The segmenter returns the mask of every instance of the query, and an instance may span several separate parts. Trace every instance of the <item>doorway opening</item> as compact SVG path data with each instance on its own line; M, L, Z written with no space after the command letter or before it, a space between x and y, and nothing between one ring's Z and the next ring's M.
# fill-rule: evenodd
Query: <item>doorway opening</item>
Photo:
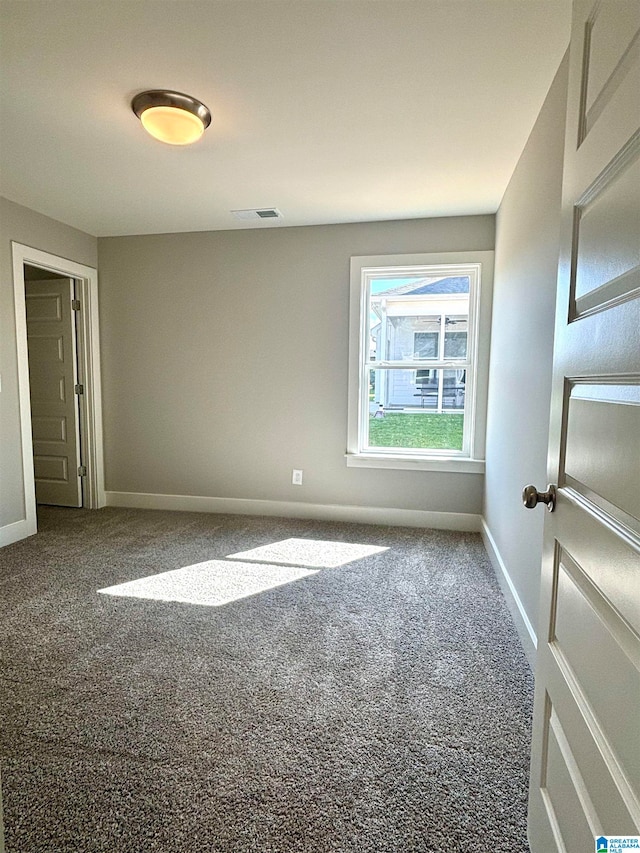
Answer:
M97 270L17 243L12 243L17 342L26 535L37 532L36 502L89 508L105 506L98 312ZM47 375L46 360L56 361L58 374Z

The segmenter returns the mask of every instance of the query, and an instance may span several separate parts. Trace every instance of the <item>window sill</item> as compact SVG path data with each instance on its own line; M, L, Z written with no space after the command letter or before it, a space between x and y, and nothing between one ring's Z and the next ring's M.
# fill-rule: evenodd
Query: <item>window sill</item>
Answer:
M485 473L485 461L466 457L443 457L417 458L412 456L390 455L367 453L345 453L347 467L382 468L400 470L435 471L457 473Z

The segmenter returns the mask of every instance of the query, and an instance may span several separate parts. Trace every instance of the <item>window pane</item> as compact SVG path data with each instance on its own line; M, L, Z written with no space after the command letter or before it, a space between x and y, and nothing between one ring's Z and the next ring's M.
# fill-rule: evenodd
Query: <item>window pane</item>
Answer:
M369 371L370 380L369 389L369 402L375 404L375 408L382 406L385 411L417 408L435 410L463 410L465 401L466 370L444 369L396 370L386 369L374 369Z
M438 358L439 338L439 332L418 332L414 333L414 358Z
M370 324L370 361L382 360L393 361L412 360L420 358L438 358L441 323L441 316L427 316L411 313L411 305L395 301L393 306L388 306L390 310L405 313L392 315L380 309L381 316L376 318L376 322Z
M402 449L444 449L460 451L462 447L464 419L465 370L408 370L377 369L373 372L373 395L369 397L369 435L368 446L372 448L392 447Z
M453 294L470 294L470 280L468 275L443 276L439 275L422 275L408 274L372 279L370 289L372 298L378 297L397 296L449 296Z
M459 370L447 370L441 371L443 378L443 383L442 406L446 409L463 409L465 400L466 370L463 369Z
M369 282L367 311L369 322L369 361L400 361L443 358L441 331L443 315L447 315L444 328L451 332L466 332L470 281L469 276L432 277L400 276L396 278L374 279ZM443 357L456 357L455 352L462 351L462 358L466 357L466 336L461 334L450 339L451 355ZM444 348L448 348L445 335Z
M445 321L444 358L466 358L467 354L467 339L468 317L460 315L446 315Z

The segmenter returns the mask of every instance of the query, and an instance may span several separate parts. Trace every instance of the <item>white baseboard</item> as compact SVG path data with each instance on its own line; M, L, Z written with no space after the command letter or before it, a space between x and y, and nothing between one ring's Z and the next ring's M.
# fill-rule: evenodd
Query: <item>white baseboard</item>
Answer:
M425 511L393 508L318 504L298 502L195 496L137 493L106 491L106 506L230 514L253 515L299 518L328 521L429 528L477 532L481 529L481 516L475 514Z
M513 619L523 648L531 668L535 671L535 663L537 644L536 634L514 585L494 539L486 523L485 519L481 517L481 533L487 552L508 607Z
M22 520L0 527L0 547L6 546L32 535L37 532L36 522L29 519L22 519Z

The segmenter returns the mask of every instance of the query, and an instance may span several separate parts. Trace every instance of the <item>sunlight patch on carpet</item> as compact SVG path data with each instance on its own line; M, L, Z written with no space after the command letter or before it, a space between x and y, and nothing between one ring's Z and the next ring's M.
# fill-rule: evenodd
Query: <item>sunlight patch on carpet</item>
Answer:
M235 559L263 561L274 564L303 566L317 568L336 568L357 560L386 551L389 548L362 544L295 538L291 538L227 556L231 559Z
M186 603L205 606L220 606L318 573L313 570L293 566L254 563L228 562L221 560L211 560L98 590L101 594Z

